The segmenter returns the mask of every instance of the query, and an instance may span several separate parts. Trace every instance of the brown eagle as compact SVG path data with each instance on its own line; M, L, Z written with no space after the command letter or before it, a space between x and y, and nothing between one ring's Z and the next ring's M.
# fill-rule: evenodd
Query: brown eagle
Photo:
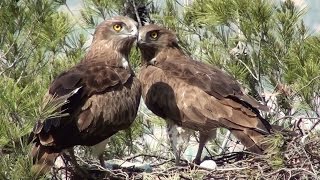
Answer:
M179 160L181 151L177 145L179 136L183 136L189 130L195 130L200 132L200 140L198 152L194 161L196 163L200 163L201 154L204 146L214 131L218 127L223 127L229 129L234 136L238 138L249 151L260 154L263 153L264 148L261 144L261 140L264 135L270 134L271 126L266 120L261 117L259 110L268 110L268 107L261 104L251 97L245 94L236 80L226 73L216 67L194 60L183 52L179 46L176 35L172 32L162 27L155 25L148 25L139 29L138 46L142 55L142 62L143 66L138 77L141 83L142 89L142 96L148 108L155 114L163 118L167 121L169 137L173 148L176 156L176 164ZM181 130L180 126L187 130Z
M120 130L128 128L132 123L136 117L141 95L141 88L140 83L129 65L128 58L131 48L137 36L137 23L133 20L127 17L117 16L104 21L96 28L91 46L89 50L82 61L70 69L64 72L54 79L50 86L46 96L59 98L72 93L68 98L68 102L58 110L68 114L68 116L43 120L36 123L29 139L33 145L31 154L34 162L33 171L44 173L52 167L56 158L64 149L71 148L76 145L93 146L105 140Z

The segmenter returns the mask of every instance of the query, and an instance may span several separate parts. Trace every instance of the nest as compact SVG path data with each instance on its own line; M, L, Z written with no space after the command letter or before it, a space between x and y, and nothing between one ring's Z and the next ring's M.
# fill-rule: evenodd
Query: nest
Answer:
M75 166L70 164L63 169L56 169L53 174L53 179L61 179L62 171L65 175L63 179L84 179L83 175L87 179L317 179L320 174L320 138L319 134L310 135L291 138L286 138L280 135L273 136L272 139L277 139L273 146L270 147L265 155L257 155L247 152L240 152L224 154L218 156L206 157L205 160L212 160L217 164L217 168L204 167L182 160L180 166L174 166L174 159L154 155L144 154L140 154L120 160L107 169L100 166L98 162L86 161L80 158L81 168L85 170L85 173L76 170ZM137 160L145 162L142 164L136 164ZM131 163L131 165L124 166L125 163ZM69 173L67 176L65 172Z

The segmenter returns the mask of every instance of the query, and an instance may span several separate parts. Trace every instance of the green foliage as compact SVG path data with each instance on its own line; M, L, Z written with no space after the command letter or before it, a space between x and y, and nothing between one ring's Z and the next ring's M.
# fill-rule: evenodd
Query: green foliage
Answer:
M84 48L85 36L72 30L73 25L70 20L67 14L58 10L60 6L57 2L49 0L40 1L34 0L23 0L17 1L5 0L0 2L0 30L2 35L0 39L0 49L1 53L0 66L0 99L0 148L5 154L0 156L0 175L1 179L32 179L33 176L30 171L31 163L30 157L28 156L30 148L26 143L28 135L31 131L36 120L47 117L50 113L39 115L46 109L39 109L42 105L42 99L50 83L57 74L71 65L80 60L84 53ZM7 155L6 152L12 152Z
M197 43L200 47L200 53L195 55L203 60L223 68L233 75L246 86L250 94L260 100L264 100L262 94L266 91L265 80L277 91L277 86L283 84L289 87L291 94L286 94L285 100L278 104L280 109L290 114L292 105L298 98L302 98L304 103L308 104L311 111L316 111L316 106L314 100L319 89L317 81L319 73L319 68L318 52L316 52L318 37L310 35L301 18L306 10L295 7L293 2L289 0L279 3L263 0L252 0L248 1L236 0L221 1L201 0L196 0L185 12L186 25L202 30L203 34L197 39L194 38L186 44L192 44ZM232 53L240 49L236 49L234 45L242 42L247 48L246 54L240 53L236 55ZM291 105L282 105L282 103Z
M269 157L268 160L269 165L273 168L276 169L280 168L284 166L283 149L285 141L285 140L282 134L278 133L277 134L270 136L266 137L263 143L267 144L268 146L267 150L266 151L267 156Z
M159 7L150 6L152 15L151 19L160 24L175 31L184 50L194 58L224 69L240 81L249 93L259 100L264 101L264 95L266 91L273 93L277 91L277 104L274 111L269 114L272 119L276 119L279 112L290 115L318 116L319 103L316 99L319 95L320 59L319 45L320 41L319 36L309 33L302 19L306 10L295 7L293 1L288 0L278 3L267 0L195 0L190 6L184 6L174 0L164 0L158 3ZM124 4L128 1L90 0L83 1L84 6L80 11L79 18L60 9L66 6L66 0L1 0L0 5L0 85L0 147L10 144L9 149L1 149L13 153L0 155L0 179L33 179L30 169L31 161L28 155L30 147L26 144L26 138L17 138L28 134L37 120L50 116L59 103L43 109L43 97L49 85L56 76L68 68L81 60L85 53L94 29L102 20L115 15L124 14ZM109 158L116 157L120 158L127 155L137 153L138 149L133 142L150 130L143 127L143 118L139 115L131 128L125 131L118 133L110 139L109 147L104 154ZM137 73L140 65L140 55L137 49L133 48L130 57L132 67ZM282 167L283 163L281 156L277 154L270 159L270 164L276 168ZM279 152L282 141L280 136L272 140L274 145L272 152ZM135 0L136 4L143 4L152 1L142 0ZM285 85L290 90L278 89L279 85ZM244 45L245 49L241 49L238 45ZM157 119L151 123L158 124Z
M44 81L32 82L25 86L21 87L11 79L6 77L1 80L2 84L6 83L6 86L1 86L0 91L0 110L0 124L1 122L0 131L0 142L1 152L6 153L0 157L0 176L4 179L32 179L33 175L30 171L31 164L31 159L28 154L30 149L26 142L29 133L30 133L35 122L37 120L60 115L59 112L53 112L59 107L65 103L65 99L61 98L52 100L50 99L38 110L39 105L42 103L42 95L38 95L43 93L47 87L41 86Z
M287 59L288 67L285 78L291 85L297 89L296 95L300 95L310 107L310 108L315 109L314 98L318 96L319 88L319 81L320 63L318 47L319 41L319 37L303 37L302 42L296 44L292 47L293 51Z

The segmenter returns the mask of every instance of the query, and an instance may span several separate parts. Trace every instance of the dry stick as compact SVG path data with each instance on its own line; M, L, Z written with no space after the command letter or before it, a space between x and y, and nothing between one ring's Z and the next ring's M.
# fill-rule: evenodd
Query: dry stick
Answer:
M151 165L152 167L164 164L171 161L172 162L174 162L175 159L173 158L168 158L156 155L142 154L138 154L133 156L132 156L125 159L124 158L124 162L134 159L138 157L142 157L140 156L146 157L160 159L165 160L165 162L164 163L154 164L156 165ZM182 160L180 161L183 161L185 163L189 163L188 161L180 159Z
M296 126L298 129L301 135L301 136L305 135L304 131L300 128L300 125L302 121L302 118L299 118L298 122L297 120L297 125Z
M281 120L288 120L286 119L291 120L293 118L295 118L295 116L285 116L281 117L275 120L273 123L277 122Z
M139 157L143 156L146 157L154 158L166 160L173 160L175 159L171 159L164 157L163 157L156 155L152 155L146 154L140 153L142 154L138 154L127 158L123 161L128 161L136 158Z
M134 8L135 14L139 25L141 28L142 24L138 13L138 11L135 4L135 0L132 0L132 4Z
M128 179L129 177L129 175L125 172L122 171L118 173L113 172L115 171L109 170L105 168L100 165L93 163L94 164L90 164L85 161L81 158L79 156L75 155L80 161L88 166L94 166L98 168L98 169L103 171L109 173L109 175L116 177L119 177L120 179L119 175L123 176L124 177L126 178L124 179Z
M162 162L156 164L152 164L151 167L156 167L170 162L174 162L174 159L168 159L170 160L166 160Z
M219 168L215 171L228 171L241 170L248 169L251 167L236 167L234 168Z
M311 128L310 131L311 131L320 123L320 119L318 117L318 121L315 123L314 124Z
M182 174L179 175L179 176L181 179L192 180L191 178L186 176Z
M275 171L265 175L265 177L270 177L272 175L280 172L283 171L287 172L292 171L305 172L305 173L314 177L317 179L317 175L305 169L301 168L292 168L290 169L286 168L282 168L280 169L279 169Z
M311 168L313 173L315 173L316 172L311 160L308 155L308 154L305 149L306 148L302 148L302 151L305 156L306 156L306 160L310 163L310 168Z

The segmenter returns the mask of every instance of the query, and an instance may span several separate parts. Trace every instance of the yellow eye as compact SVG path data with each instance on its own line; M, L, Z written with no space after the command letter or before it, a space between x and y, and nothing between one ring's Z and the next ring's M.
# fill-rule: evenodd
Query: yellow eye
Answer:
M158 37L158 33L154 31L155 32L151 32L150 36L152 39L156 39Z
M113 29L118 32L122 29L122 25L120 24L115 24L114 26L113 24Z

